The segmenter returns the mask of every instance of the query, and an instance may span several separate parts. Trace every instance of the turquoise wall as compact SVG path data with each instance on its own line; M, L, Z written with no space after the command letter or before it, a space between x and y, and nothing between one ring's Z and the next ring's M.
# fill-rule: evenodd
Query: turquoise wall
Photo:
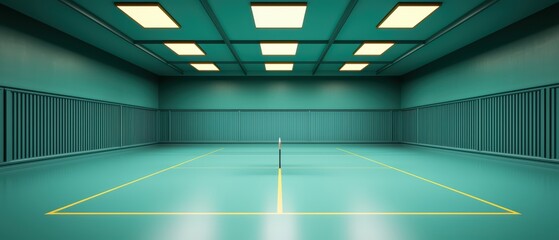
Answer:
M185 78L173 78L161 79L159 87L160 109L396 109L400 108L399 81L394 78L316 77L249 77Z
M405 76L402 86L401 98L401 104L403 108L411 107L508 91L545 85L559 83L559 19L557 15L559 4L527 18L449 55Z
M66 95L154 108L158 107L157 77L139 68L50 27L31 19L4 6L0 6L0 14L3 18L0 22L0 34L1 38L0 51L0 86L25 89Z

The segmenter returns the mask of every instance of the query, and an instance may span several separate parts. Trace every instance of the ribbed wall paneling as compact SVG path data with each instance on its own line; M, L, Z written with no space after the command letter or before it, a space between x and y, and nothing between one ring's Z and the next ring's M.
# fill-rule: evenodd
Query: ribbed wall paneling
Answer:
M7 161L5 157L4 141L5 131L3 125L4 127L4 117L5 111L0 110L0 163L6 162ZM0 88L0 108L4 109L3 108L4 104L4 100L5 90L2 88Z
M548 157L554 159L559 159L559 143L558 139L559 133L559 88L555 87L549 89L548 104L546 104L548 108L549 113L547 118L549 122L547 125L547 129L549 130L545 132L549 135L546 139L549 141L548 148Z
M388 141L392 141L392 115L391 111L312 111L310 117L310 142L361 142Z
M542 139L542 111L541 90L530 91L484 98L481 99L481 121L480 126L481 137L480 150L485 151L535 157L543 157L543 152L541 151Z
M155 110L124 106L122 107L123 129L122 133L123 135L123 145L125 146L143 144L153 143L157 142L157 111Z
M392 142L394 137L392 129L393 129L393 111L372 111L372 116L373 122L372 120L373 131L371 141L374 142Z
M239 112L234 110L230 111L172 111L170 117L170 142L237 142L239 139Z
M392 127L393 137L393 141L396 142L402 142L402 137L403 133L402 128L402 114L400 110L394 110L392 113L392 119L393 119L392 123L393 129Z
M159 111L158 125L159 127L158 136L159 136L158 140L161 142L169 142L169 116L170 112L166 110L162 110L164 111Z
M443 146L456 148L471 149L477 149L478 145L478 104L477 100L464 101L427 107L418 108L418 143Z
M286 142L408 142L515 155L554 159L559 159L558 125L559 115L559 87L555 86L441 104L397 111L381 110L156 110L12 89L0 90L0 106L5 106L4 111L0 111L0 126L5 119L5 137L3 161L19 161L60 155L159 142L275 142L279 136Z
M393 122L392 111L356 111L296 110L187 110L171 110L170 115L170 142L276 142L279 136L286 142L391 142L393 137L392 126Z
M309 137L309 111L254 111L247 110L243 111L240 111L240 142L276 142L280 136L284 142L307 142Z
M408 110L404 110L400 111L400 115L402 120L401 126L402 136L402 142L417 143L417 134L418 128L417 113L418 109L406 109Z
M76 99L8 90L6 94L6 105L8 138L7 161L38 158L48 156L95 150L120 146L120 119L119 106L115 105L81 100Z

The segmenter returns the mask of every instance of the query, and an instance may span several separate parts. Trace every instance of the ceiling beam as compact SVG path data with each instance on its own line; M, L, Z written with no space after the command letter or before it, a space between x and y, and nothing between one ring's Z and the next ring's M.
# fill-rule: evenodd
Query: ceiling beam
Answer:
M342 16L339 20L336 26L336 27L332 33L329 40L313 69L312 74L315 75L321 63L325 57L330 48L336 39L339 33L349 17L357 2L357 0L350 0Z
M230 40L226 34L216 15L209 4L207 0L200 0L200 2L213 23L217 31L218 31L227 47L228 47L231 53L238 63L244 75L247 75L247 71L245 67L243 65L239 57Z
M296 42L300 44L328 44L329 40L230 40L229 42L232 44L259 44L262 42L270 41L277 42ZM198 44L225 44L225 41L221 40L195 40L186 39L182 40L135 40L134 43L139 44L158 44L190 41L195 42ZM335 40L333 44L361 44L364 42L393 42L396 44L421 44L425 43L425 40Z
M377 74L379 74L393 66L404 59L425 46L430 43L467 21L494 4L500 0L487 0L476 6L476 7L459 18L442 29L431 36L423 43L419 44L393 61L393 62L386 65L378 70L377 69Z
M71 8L85 17L91 20L107 30L111 32L125 41L132 45L161 62L165 64L182 75L184 73L181 69L167 61L153 52L141 45L137 43L132 39L122 32L112 26L84 8L76 3L70 0L58 0L63 4Z

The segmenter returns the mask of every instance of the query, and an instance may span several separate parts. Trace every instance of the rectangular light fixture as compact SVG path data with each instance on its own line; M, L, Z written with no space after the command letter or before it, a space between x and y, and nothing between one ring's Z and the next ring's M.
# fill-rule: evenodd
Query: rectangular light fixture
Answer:
M251 7L255 23L256 28L302 28L303 26L304 19L307 6L307 3L251 3Z
M297 42L261 42L260 45L262 53L262 55L296 55L298 44Z
M199 71L219 71L219 68L213 63L190 63L191 66L195 68Z
M339 71L360 71L362 70L370 64L368 63L345 63L340 69Z
M192 42L167 42L169 43L164 43L164 44L178 55L185 56L204 56L205 54L202 50L196 43Z
M430 15L443 4L439 2L434 2L432 3L398 3L391 11L381 22L377 27L380 28L413 28Z
M115 3L116 8L117 7L140 25L145 28L180 28L180 26L165 10L159 3Z
M267 71L292 71L293 69L293 63L265 63L266 72Z
M381 55L387 50L395 44L391 42L380 43L382 42L364 42L358 49L354 54L356 56L377 56Z

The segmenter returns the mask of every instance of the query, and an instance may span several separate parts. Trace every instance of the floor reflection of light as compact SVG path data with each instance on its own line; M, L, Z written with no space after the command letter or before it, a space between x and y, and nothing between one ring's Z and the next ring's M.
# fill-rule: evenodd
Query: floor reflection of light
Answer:
M401 230L396 227L386 216L353 216L348 218L347 223L347 229L346 240L366 240L374 239L393 240L408 239L404 236L402 236Z
M205 240L210 240L219 239L219 232L215 229L219 229L215 221L216 216L187 216L185 217L179 217L170 221L163 231L161 231L157 238L159 239L178 240L190 239Z
M346 237L347 240L368 240L372 239L393 240L407 239L404 235L403 229L399 228L397 224L394 222L392 217L388 216L351 216L347 218ZM356 212L361 211L366 211L372 209L382 209L382 204L374 202L374 201L367 197L357 194L351 201L351 209Z
M198 215L194 216L183 216L171 219L166 223L157 236L157 239L173 240L178 239L182 240L186 239L207 240L215 240L220 239L219 231L220 227L217 221L218 216L211 216ZM208 209L215 209L215 198L207 194L199 194L188 202L188 206L177 206L176 209L199 209L203 210Z
M296 221L297 220L296 216L278 215L270 215L263 218L263 224L261 232L262 235L261 240L294 240L299 239L299 234L298 225Z

